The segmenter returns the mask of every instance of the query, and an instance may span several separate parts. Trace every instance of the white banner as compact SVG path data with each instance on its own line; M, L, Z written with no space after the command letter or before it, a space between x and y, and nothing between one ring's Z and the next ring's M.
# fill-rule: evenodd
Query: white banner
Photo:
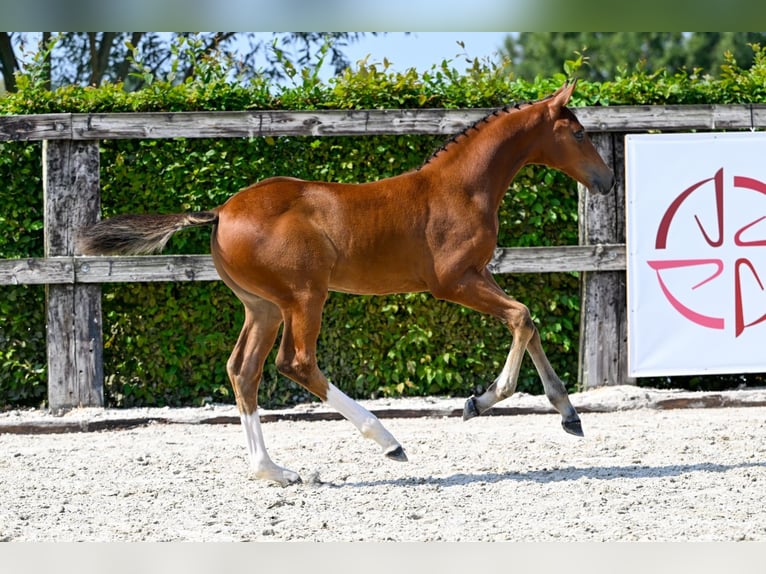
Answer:
M704 133L686 134L626 135L626 178L627 210L629 376L650 376L766 372L766 186L766 133Z

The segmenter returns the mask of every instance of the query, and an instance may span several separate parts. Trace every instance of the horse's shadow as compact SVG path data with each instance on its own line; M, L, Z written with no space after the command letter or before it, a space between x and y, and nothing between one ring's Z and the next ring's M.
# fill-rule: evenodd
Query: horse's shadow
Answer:
M365 487L386 485L407 487L423 485L437 485L443 487L463 486L474 483L484 483L489 484L507 481L544 483L576 481L583 478L598 480L659 478L673 477L695 472L724 473L734 469L755 468L766 468L766 462L743 463L723 465L724 464L707 463L652 466L633 465L627 466L601 466L580 468L572 467L533 470L521 472L498 473L494 472L473 474L459 473L442 477L408 477L354 482L326 483L333 487Z

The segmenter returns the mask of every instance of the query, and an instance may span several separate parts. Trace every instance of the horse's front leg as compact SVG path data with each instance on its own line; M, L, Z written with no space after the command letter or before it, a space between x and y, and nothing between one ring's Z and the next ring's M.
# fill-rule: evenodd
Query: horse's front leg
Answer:
M530 326L524 318L528 313L526 307L519 303L513 301L515 307L512 313L505 313L508 315L519 316L521 320L513 321L505 320L513 334L512 344L501 372L484 393L479 396L472 396L465 403L463 414L463 420L467 420L483 413L490 409L497 403L509 397L515 392L521 364L527 343L530 338Z
M562 415L562 426L565 431L576 436L584 436L580 419L568 396L565 386L551 366L543 349L539 334L536 329L527 346L527 350L541 378L546 396L554 407Z
M576 436L584 436L579 416L570 401L565 387L551 366L541 346L539 334L536 329L527 343L526 348L532 358L537 370L541 377L546 395L553 406L562 415L562 426L565 431ZM463 412L463 420L467 420L485 412L498 402L512 395L515 390L518 372L514 378L512 369L516 369L517 361L515 356L519 346L515 339L508 356L503 371L487 390L480 397L473 396L466 400Z
M531 318L528 308L510 297L497 285L488 270L484 269L481 273L471 269L454 286L437 296L497 317L507 325L512 334L513 339L508 355L501 373L484 393L479 396L472 396L466 402L463 413L463 419L467 420L484 413L498 402L510 396L515 392L521 365L525 350L529 352L540 375L548 398L561 415L563 428L569 433L582 436L582 430L579 417L570 402L564 386L552 368L543 350L538 332Z

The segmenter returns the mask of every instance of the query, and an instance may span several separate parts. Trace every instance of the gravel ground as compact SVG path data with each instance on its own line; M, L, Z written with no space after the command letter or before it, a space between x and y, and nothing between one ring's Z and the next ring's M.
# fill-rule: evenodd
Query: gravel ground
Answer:
M572 402L581 408L585 439L565 435L554 414L519 414L481 417L465 422L454 416L386 418L383 422L405 447L410 463L396 463L383 457L375 444L362 438L349 422L333 420L287 420L286 415L262 424L273 460L300 473L304 483L285 488L250 478L240 425L226 423L231 407L166 411L164 420L155 411L147 424L147 411L74 411L63 418L26 410L0 414L0 540L7 541L571 541L711 541L766 540L766 509L762 498L766 481L766 406L730 406L723 408L658 408L657 394L631 387L575 395ZM87 432L31 434L18 424L92 422L110 417L124 421L116 429ZM542 398L517 396L505 405L537 404ZM728 404L764 404L765 391L752 401L724 400ZM662 402L690 394L659 394ZM444 407L447 413L463 404L456 399ZM315 405L302 408L304 413L322 409ZM753 399L753 393L725 395ZM708 398L685 406L716 402ZM200 424L200 419L211 420L225 424ZM132 415L139 426L124 423Z

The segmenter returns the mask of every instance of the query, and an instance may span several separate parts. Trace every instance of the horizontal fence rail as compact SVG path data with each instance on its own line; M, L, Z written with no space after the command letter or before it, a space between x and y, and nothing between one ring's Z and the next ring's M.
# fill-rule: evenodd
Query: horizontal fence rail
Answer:
M169 256L71 257L60 256L56 257L0 260L0 285L41 284L76 284L178 281L211 281L220 279L209 255L175 255ZM488 267L494 274L515 273L533 273L583 271L624 271L626 267L625 245L593 245L584 246L497 248L494 256Z
M336 136L408 134L415 135L450 135L460 131L488 114L493 109L478 108L472 109L360 110L294 111L178 112L98 113L66 113L20 116L0 116L0 141L81 140L116 139L219 138L280 136ZM766 128L766 104L726 105L705 105L631 106L587 107L576 108L578 118L589 132L640 132L650 130L692 130L757 129Z
M493 110L487 109L419 109L415 110L365 110L111 113L65 113L0 117L0 141L42 141L45 208L45 257L0 260L0 285L46 285L49 408L55 411L78 406L103 406L103 346L100 284L161 281L211 281L219 279L209 255L118 257L76 257L74 239L75 229L100 218L99 139L244 138L291 136L446 135L458 133ZM580 245L552 247L497 248L488 269L493 273L581 272L580 385L585 388L627 382L627 344L625 282L626 257L625 232L624 134L650 131L741 130L766 128L766 104L742 105L577 107L576 114L616 176L615 190L607 196L593 196L581 186L579 210Z

